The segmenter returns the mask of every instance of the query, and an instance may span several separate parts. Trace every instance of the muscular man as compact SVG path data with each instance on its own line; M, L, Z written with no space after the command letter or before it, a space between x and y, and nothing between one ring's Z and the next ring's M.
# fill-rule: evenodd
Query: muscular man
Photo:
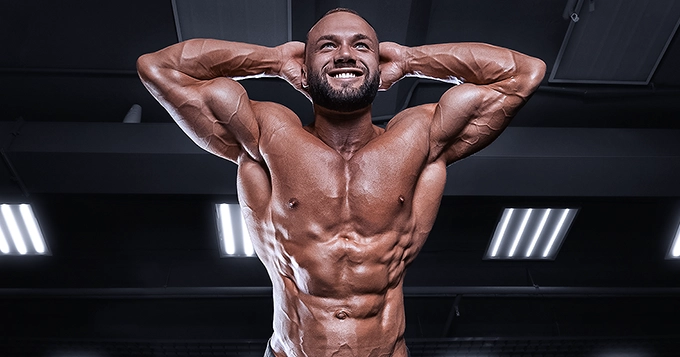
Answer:
M269 356L346 357L408 356L404 340L405 318L402 289L405 270L421 249L434 222L446 182L446 166L481 149L496 138L542 80L546 66L542 61L513 51L484 44L438 44L410 48L393 43L379 43L374 29L362 18L348 9L335 9L321 19L310 29L306 43L291 42L272 48L248 44L203 39L186 41L141 57L137 66L143 82L183 129L201 148L238 164L238 190L240 202L257 255L265 265L273 285L274 313L273 332L267 352ZM465 82L448 90L437 103L410 108L396 115L384 129L371 124L371 104L379 88L385 90L402 77L416 75L447 80L458 78ZM262 75L281 77L313 100L315 120L304 128L295 113L280 104L250 100L236 78Z

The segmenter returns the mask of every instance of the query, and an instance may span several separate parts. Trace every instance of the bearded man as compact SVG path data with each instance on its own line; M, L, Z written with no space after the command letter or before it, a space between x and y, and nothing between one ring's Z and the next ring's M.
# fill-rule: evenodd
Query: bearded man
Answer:
M415 259L434 223L446 181L446 166L476 152L496 138L542 80L546 67L542 61L510 50L479 43L442 44L411 47L379 41L373 28L352 10L338 8L326 14L310 29L306 43L290 42L271 48L249 44L203 39L189 40L139 58L138 69L142 81L180 126L203 149L238 164L238 198L256 251L272 280L274 305L273 332L265 355L281 357L409 356L404 340L405 318L402 286L406 267ZM386 90L402 77L411 75L465 82L448 90L437 103L420 105L400 112L383 129L372 124L370 107L378 89ZM263 75L281 77L313 101L314 122L303 127L296 113L277 103L252 101L235 79Z

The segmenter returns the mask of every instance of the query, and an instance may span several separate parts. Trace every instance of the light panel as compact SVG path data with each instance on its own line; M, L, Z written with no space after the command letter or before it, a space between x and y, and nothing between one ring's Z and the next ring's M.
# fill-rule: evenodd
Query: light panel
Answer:
M680 224L679 224L672 242L670 248L666 257L667 259L680 260Z
M239 205L233 204L221 203L216 205L216 213L220 253L220 257L252 257L256 255Z
M0 255L49 255L50 253L37 220L31 207L29 204L0 204Z
M554 260L560 248L568 230L578 211L576 208L505 208L484 256L485 260Z

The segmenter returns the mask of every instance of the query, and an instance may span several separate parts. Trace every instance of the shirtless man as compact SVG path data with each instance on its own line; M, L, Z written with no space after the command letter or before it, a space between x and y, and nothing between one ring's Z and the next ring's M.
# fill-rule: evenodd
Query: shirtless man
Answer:
M203 149L238 164L238 197L257 254L265 266L272 281L274 302L273 333L267 351L267 356L346 357L408 356L404 340L405 320L403 297L403 280L406 267L414 260L433 226L445 185L446 166L485 147L496 138L542 80L546 66L542 61L510 50L483 44L438 44L410 48L393 43L379 43L374 29L362 18L348 9L335 9L318 21L308 33L307 43L291 42L272 48L248 44L203 39L186 41L139 58L138 71L145 85L184 130ZM371 103L378 89L385 90L408 74L448 80L459 78L465 82L448 90L437 103L421 105L396 114L384 130L371 123ZM295 113L280 104L250 100L245 91L234 79L262 75L282 77L313 101L315 121L304 128Z

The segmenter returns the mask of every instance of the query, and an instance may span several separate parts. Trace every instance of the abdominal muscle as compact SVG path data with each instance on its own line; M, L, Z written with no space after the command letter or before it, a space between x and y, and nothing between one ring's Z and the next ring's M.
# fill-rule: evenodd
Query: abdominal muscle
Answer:
M434 221L445 178L445 167L432 166L435 170L423 168L425 157L420 160L403 160L403 156L418 158L419 146L408 147L415 153L383 152L386 146L379 141L346 160L334 152L320 148L311 144L271 148L264 157L267 164L260 163L243 156L239 162L239 198L256 251L266 268L272 281L274 304L274 331L270 344L277 357L357 357L408 356L403 337L405 323L402 286L405 269L420 249ZM291 160L302 157L308 160Z
M403 335L405 324L402 285L405 268L404 259L410 235L391 232L369 237L363 237L350 230L341 229L342 234L335 234L325 240L315 235L303 234L284 237L278 234L272 247L278 252L267 263L274 289L274 334L270 343L278 356L295 356L318 357L324 356L351 357L406 356Z
M384 295L358 295L342 299L322 298L306 294L296 290L294 282L284 281L286 288L274 292L279 295L275 300L274 326L275 330L270 343L277 356L296 356L319 357L323 356L350 357L406 356L403 334L405 324L401 286L390 290Z

